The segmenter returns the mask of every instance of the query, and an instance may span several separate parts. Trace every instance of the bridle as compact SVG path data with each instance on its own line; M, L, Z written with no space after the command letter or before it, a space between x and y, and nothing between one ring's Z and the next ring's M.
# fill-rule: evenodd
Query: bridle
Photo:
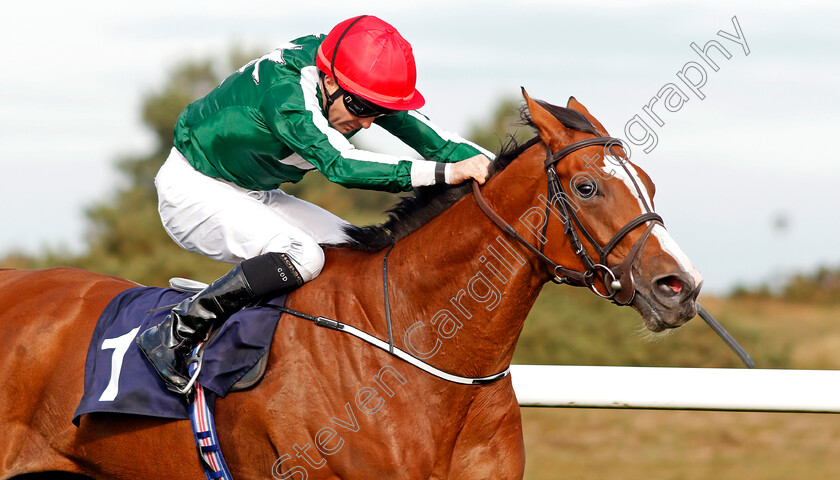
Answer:
M473 181L473 192L477 205L496 225L540 259L550 279L555 282L588 287L597 295L610 300L619 305L629 305L635 296L635 283L632 272L632 266L656 225L664 225L662 218L653 211L634 176L630 174L626 159L612 150L612 146L621 145L621 140L611 137L598 136L573 143L554 153L546 144L546 157L544 164L547 175L547 191L548 195L542 228L542 239L545 239L551 205L557 202L564 227L564 234L586 269L582 272L563 267L545 255L545 241L537 248L525 239L490 207L481 193L478 183ZM587 231L573 209L555 169L556 164L571 153L592 146L602 146L616 157L622 159L620 166L631 180L643 207L644 212L619 229L607 243L603 246ZM724 328L698 303L698 312L704 320L738 356L749 369L755 367L752 358ZM650 222L622 262L612 268L607 265L607 257L618 244L632 231L646 222ZM583 246L579 233L585 237L599 256L599 263L595 262ZM599 273L607 293L602 293L595 287L594 282Z
M541 242L538 248L525 239L509 224L491 208L481 193L477 182L473 182L473 194L480 209L500 228L530 251L541 260L552 282L587 287L600 297L610 300L619 305L629 305L635 296L635 283L632 272L632 265L643 248L655 225L664 225L662 218L652 210L634 176L630 174L626 160L620 162L620 167L624 169L633 183L637 194L645 211L618 230L603 247L587 230L579 219L555 170L555 165L574 151L593 146L603 146L617 158L623 158L611 149L615 145L621 145L621 139L600 136L575 142L554 153L547 144L544 165L547 175L547 192L548 196L542 228L542 238L545 238L551 206L556 204L564 226L564 233L586 270L582 272L562 266L545 255L545 242ZM607 263L607 257L629 232L650 221L650 223L621 263L611 268ZM580 237L581 233L597 253L599 261L595 261L583 246ZM598 291L594 280L600 276L607 292Z

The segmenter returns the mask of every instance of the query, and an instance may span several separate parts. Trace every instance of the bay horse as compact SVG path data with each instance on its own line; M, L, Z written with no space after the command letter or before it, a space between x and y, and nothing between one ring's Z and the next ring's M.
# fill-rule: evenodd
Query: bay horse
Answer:
M624 159L620 145L606 146L607 130L573 97L564 108L531 99L523 89L529 121L539 135L502 153L493 163L492 177L474 193L470 185L426 189L399 202L383 226L352 228L353 245L326 248L326 268L319 277L288 296L287 307L345 322L382 339L393 338L394 345L442 371L465 377L483 377L508 368L525 319L543 286L550 280L587 286L600 295L636 309L652 332L677 327L694 317L701 278L653 212L654 184L641 168ZM275 333L265 375L259 386L217 400L216 419L220 442L234 479L521 479L525 457L519 408L509 375L493 382L465 386L438 378L358 339L284 314ZM97 317L112 297L136 284L128 280L67 268L38 271L0 271L0 480L46 471L56 478L198 478L202 475L188 422L108 414L84 414L78 429L70 421L82 393L85 355ZM387 250L388 309L386 313L383 261Z

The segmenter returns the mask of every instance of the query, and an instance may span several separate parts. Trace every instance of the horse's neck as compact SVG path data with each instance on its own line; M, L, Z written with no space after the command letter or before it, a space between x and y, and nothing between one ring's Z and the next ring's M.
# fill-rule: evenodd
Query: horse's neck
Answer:
M472 195L468 196L397 244L390 254L388 264L389 294L395 344L441 369L465 376L481 376L495 373L509 364L525 319L545 281L540 265L528 251L507 236L480 211ZM545 186L539 171L534 171L533 163L519 158L482 189L485 198L509 223L514 224L521 214L534 205ZM382 256L374 254L372 260L381 269ZM385 300L380 298L374 310L380 311Z

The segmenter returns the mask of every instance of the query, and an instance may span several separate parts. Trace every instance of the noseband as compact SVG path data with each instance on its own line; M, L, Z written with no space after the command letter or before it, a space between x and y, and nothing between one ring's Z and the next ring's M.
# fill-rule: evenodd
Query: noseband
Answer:
M547 175L547 191L548 197L542 229L542 238L545 238L551 204L557 203L564 226L564 234L569 240L573 250L586 269L582 272L567 268L555 262L545 255L545 241L537 248L521 236L490 207L481 193L477 182L473 182L473 193L479 208L500 228L524 246L542 261L550 279L554 282L587 287L599 296L610 300L619 305L631 304L635 293L635 284L631 267L642 249L656 224L664 225L663 219L650 208L637 181L630 173L625 160L620 163L632 181L645 212L633 219L616 232L610 240L603 246L587 231L573 209L555 169L556 164L571 153L590 146L605 146L604 151L615 145L621 145L621 140L611 137L596 137L575 142L554 153L546 144L546 157L544 164ZM606 258L626 235L646 222L651 222L620 264L609 268ZM599 262L595 261L583 246L579 234L584 236L598 254ZM595 278L600 278L607 292L600 292L595 285ZM617 159L621 157L610 150Z

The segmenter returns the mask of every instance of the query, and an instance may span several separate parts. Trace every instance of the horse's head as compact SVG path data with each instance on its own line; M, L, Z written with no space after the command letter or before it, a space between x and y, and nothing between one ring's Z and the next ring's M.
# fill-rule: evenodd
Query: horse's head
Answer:
M551 209L555 215L546 215L544 248L547 258L559 259L564 267L576 270L583 275L565 275L591 288L597 293L622 305L632 305L641 315L647 328L655 332L680 326L697 314L696 299L702 284L702 277L663 226L659 217L653 210L654 184L646 173L628 160L618 140L610 138L605 128L575 98L570 98L566 109L531 99L523 90L531 120L546 148L545 165ZM566 241L551 241L562 236Z

